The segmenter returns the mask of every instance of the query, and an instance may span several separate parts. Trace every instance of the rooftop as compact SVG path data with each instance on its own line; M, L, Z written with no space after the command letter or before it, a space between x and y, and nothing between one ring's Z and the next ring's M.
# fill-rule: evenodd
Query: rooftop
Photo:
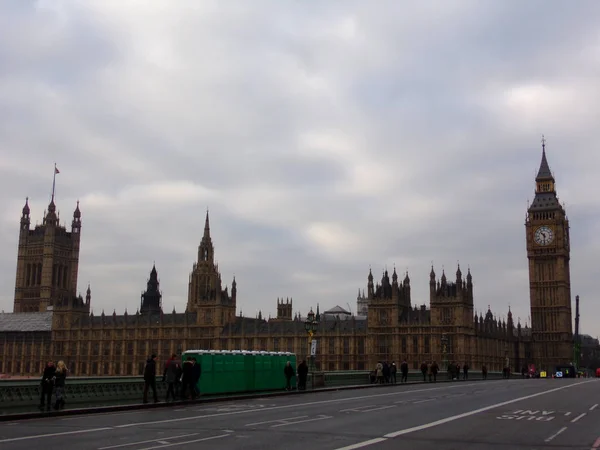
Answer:
M47 312L17 313L0 313L0 332L26 332L45 331L49 332L51 331L53 311L49 311Z

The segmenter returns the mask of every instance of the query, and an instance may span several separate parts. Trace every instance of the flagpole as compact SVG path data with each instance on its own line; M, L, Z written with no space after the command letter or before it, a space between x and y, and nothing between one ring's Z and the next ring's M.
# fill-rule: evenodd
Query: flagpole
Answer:
M56 169L56 162L55 164L53 178L52 196L52 202L54 202L55 191L55 187Z

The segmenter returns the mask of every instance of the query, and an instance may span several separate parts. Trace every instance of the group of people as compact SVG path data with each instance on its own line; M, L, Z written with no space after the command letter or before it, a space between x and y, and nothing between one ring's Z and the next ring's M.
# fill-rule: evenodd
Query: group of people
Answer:
M294 375L297 374L297 390L306 390L306 386L309 369L306 360L302 360L295 371L289 360L284 367L284 375L286 379L286 390L290 391L292 390L291 381Z
M379 361L376 366L374 371L371 372L370 379L371 383L384 384L389 384L387 383L396 384L397 382L397 375L398 369L394 360L391 364L386 361ZM409 369L408 364L404 359L400 366L401 383L407 382Z
M68 371L64 362L60 361L55 365L53 361L48 361L42 375L41 384L41 395L39 408L42 410L46 409L49 410L53 407L56 410L64 407L65 403L65 382ZM53 406L52 404L52 394L55 393L55 401Z
M198 386L202 371L201 366L193 357L189 356L181 363L177 358L177 354L172 354L170 358L166 361L163 372L162 381L167 383L166 403L170 400L174 401L178 399L195 399L200 393ZM155 403L159 402L156 387L156 375L157 377L156 363L157 355L152 354L146 363L144 370L144 380L143 403L148 403L148 393L151 388Z

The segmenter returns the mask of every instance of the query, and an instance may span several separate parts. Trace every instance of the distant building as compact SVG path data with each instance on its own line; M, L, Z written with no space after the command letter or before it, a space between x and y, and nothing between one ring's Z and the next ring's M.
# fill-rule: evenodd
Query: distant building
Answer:
M261 311L254 319L237 313L237 281L233 278L230 291L223 283L215 258L207 213L202 237L189 279L186 312L164 312L157 269L153 266L137 312L91 314L91 287L87 287L85 298L76 294L81 226L81 213L77 204L70 233L60 226L53 198L42 224L30 229L30 213L27 201L22 213L18 251L14 312L0 314L0 373L19 375L39 375L46 360L64 359L74 375L139 375L149 354L155 353L165 360L172 352L180 353L187 349L294 351L303 359L309 351L303 316L294 312L292 299L277 299L277 316L264 318ZM541 166L537 179L536 198L529 209L526 222L533 328L516 323L509 308L506 321L493 314L488 305L485 315L474 311L475 288L470 268L464 277L460 265L451 281L443 270L439 279L432 266L429 276L429 306L414 303L411 296L411 281L407 272L401 280L394 268L391 278L386 269L377 283L370 270L367 277L367 293L359 290L356 316L339 305L317 315L321 322L315 337L318 341L316 363L320 370L372 369L379 360L407 360L415 370L424 361L469 364L473 371L485 364L489 370L501 370L507 361L516 370L533 361L541 367L570 360L572 353L569 271L568 220L556 197L553 178L549 171L544 146ZM547 228L551 230L553 238L548 238Z

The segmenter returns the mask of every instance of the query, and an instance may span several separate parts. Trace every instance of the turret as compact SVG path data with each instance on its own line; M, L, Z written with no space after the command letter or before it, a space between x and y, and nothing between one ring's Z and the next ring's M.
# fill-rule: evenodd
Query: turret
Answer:
M208 211L207 211L205 219L204 234L198 249L198 262L208 262L213 263L214 259L214 250L210 234L209 215Z
M436 290L436 276L433 265L432 265L430 273L430 288L431 300L435 294Z
M75 210L74 211L73 215L72 228L72 233L79 233L81 228L81 212L79 208L79 201L77 201L77 205Z
M21 219L20 224L21 233L24 234L23 233L27 234L29 230L30 224L30 208L28 204L28 198L27 196L25 204L22 210L22 215Z
M141 294L141 305L140 310L141 314L162 313L162 305L161 303L162 295L159 288L159 282L156 268L154 264L150 274L150 277L147 282L147 290Z
M373 277L371 269L369 269L368 282L368 298L371 299L374 297L374 288Z

